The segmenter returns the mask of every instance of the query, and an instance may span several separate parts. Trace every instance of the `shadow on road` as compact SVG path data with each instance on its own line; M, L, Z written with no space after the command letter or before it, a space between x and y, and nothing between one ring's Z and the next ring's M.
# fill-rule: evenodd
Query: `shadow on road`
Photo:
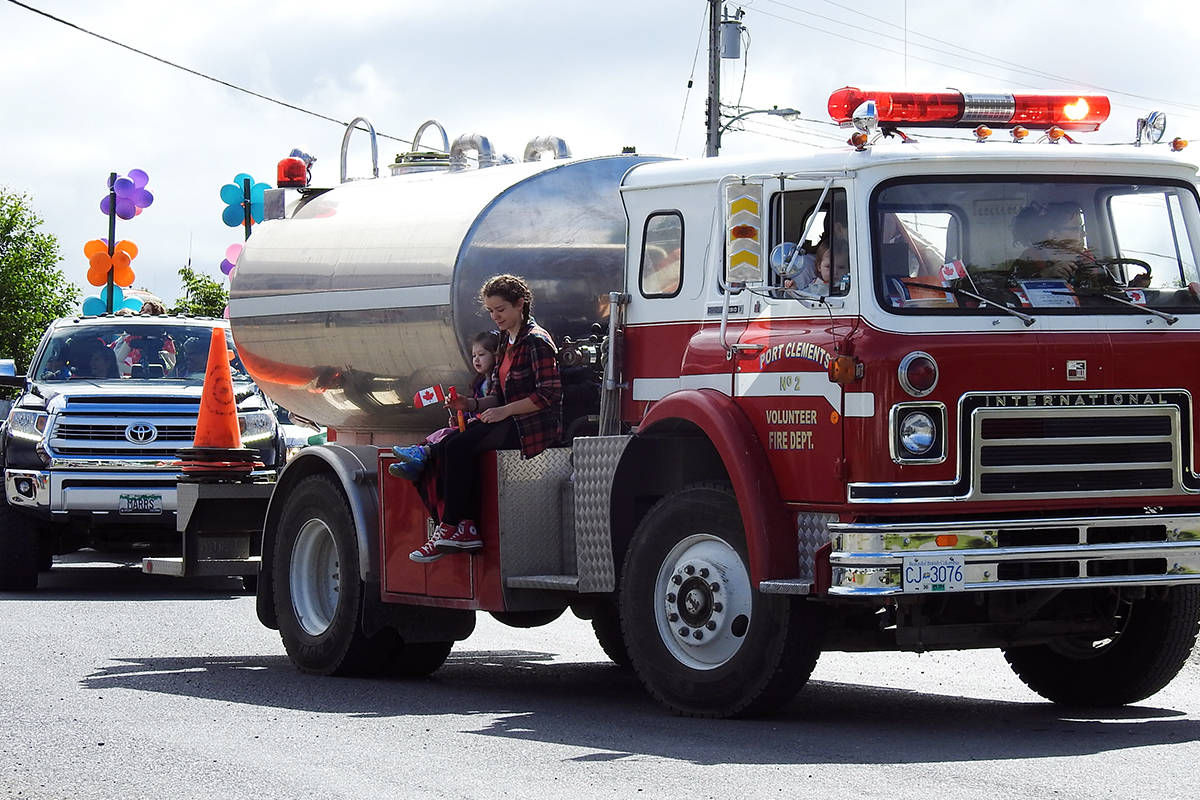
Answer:
M186 578L146 574L140 570L140 559L124 563L108 561L100 562L88 562L82 559L63 563L57 562L52 570L40 573L37 591L24 593L0 593L0 602L7 600L136 601L224 599L245 594L240 578L210 576Z
M84 678L83 685L93 690L130 689L309 712L373 718L455 715L484 717L475 734L570 745L595 751L575 760L602 761L649 755L699 764L851 764L960 762L1078 756L1200 739L1200 723L1174 710L1143 706L1093 713L1067 711L1049 704L984 700L833 682L812 682L777 716L753 720L713 721L673 717L651 701L632 672L602 663L553 663L549 652L458 650L432 678L417 681L321 678L299 674L285 657L126 659Z

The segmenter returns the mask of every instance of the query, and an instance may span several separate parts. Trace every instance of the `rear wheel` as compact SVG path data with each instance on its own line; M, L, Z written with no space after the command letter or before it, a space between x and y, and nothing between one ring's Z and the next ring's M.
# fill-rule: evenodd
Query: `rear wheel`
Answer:
M274 599L281 637L288 655L303 672L328 675L356 674L380 671L399 647L399 637L378 635L373 640L364 635L361 625L363 586L358 574L358 548L351 515L342 491L327 476L315 475L301 480L293 489L280 521L274 556Z
M37 525L34 520L16 510L4 500L0 500L0 591L32 591L37 588L38 574L42 564Z
M818 659L821 630L817 609L782 596L763 595L755 590L749 576L744 535L736 500L725 484L698 484L675 492L658 502L640 523L626 555L620 589L620 625L632 665L649 692L670 709L681 714L710 717L744 716L777 709L803 686Z
M627 667L631 665L629 653L625 643L621 629L619 613L615 605L606 605L595 613L591 621L593 631L600 646L606 655L618 666Z
M1163 596L1122 602L1115 619L1116 629L1105 638L1069 637L1043 645L1005 649L1004 655L1017 676L1034 691L1051 702L1080 707L1111 707L1137 702L1153 695L1166 686L1185 664L1194 645L1200 620L1200 586L1182 586L1168 589Z

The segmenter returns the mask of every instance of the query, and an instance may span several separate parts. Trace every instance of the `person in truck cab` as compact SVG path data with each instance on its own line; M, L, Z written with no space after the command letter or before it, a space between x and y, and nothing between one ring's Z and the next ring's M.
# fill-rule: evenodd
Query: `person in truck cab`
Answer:
M1046 204L1033 203L1018 213L1014 223L1014 239L1028 245L1015 264L1016 278L1063 279L1077 286L1095 283L1115 283L1101 262L1087 246L1083 211L1078 204L1071 202L1053 202ZM1130 286L1146 286L1148 275L1139 275L1130 282Z
M182 378L203 378L206 371L209 345L205 343L198 337L190 337L184 342L182 356L177 363L176 376Z
M82 379L111 378L120 377L116 355L114 351L98 340L79 343L79 347L73 347L68 364L71 378Z
M556 348L549 333L536 324L532 316L533 294L523 278L505 274L487 280L480 291L481 301L499 330L500 340L488 396L483 398L459 397L447 403L452 409L478 414L478 421L459 434L448 437L441 443L438 457L444 506L441 523L426 544L409 555L413 561L428 562L443 554L479 550L483 545L475 523L478 515L477 456L484 451L520 448L523 459L535 456L562 439L562 385L556 357ZM418 445L394 449L400 462L388 471L414 480L430 456L426 446Z

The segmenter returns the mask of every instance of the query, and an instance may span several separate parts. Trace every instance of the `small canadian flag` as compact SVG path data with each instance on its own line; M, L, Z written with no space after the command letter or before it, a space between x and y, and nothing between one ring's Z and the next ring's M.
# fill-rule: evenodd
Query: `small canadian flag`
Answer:
M940 274L943 285L948 285L950 281L967 277L966 269L961 260L956 260L945 263L941 269Z
M436 385L421 390L416 393L413 398L414 406L418 408L445 402L445 395L440 385Z

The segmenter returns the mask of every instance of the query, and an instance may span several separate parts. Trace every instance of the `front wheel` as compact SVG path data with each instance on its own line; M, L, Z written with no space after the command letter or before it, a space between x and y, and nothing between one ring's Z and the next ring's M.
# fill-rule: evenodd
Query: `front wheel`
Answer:
M1112 635L1103 638L1069 637L1043 645L1005 649L1004 656L1016 674L1032 690L1052 702L1076 707L1112 707L1137 702L1153 695L1166 686L1184 666L1194 645L1200 620L1200 586L1181 586L1168 589L1163 596L1121 603Z
M653 507L639 525L625 559L620 592L621 627L631 663L647 690L664 705L680 714L707 717L744 716L777 709L801 688L815 667L820 645L820 618L815 608L782 596L765 595L755 591L747 568L746 543L735 497L725 484L696 484L666 496Z

